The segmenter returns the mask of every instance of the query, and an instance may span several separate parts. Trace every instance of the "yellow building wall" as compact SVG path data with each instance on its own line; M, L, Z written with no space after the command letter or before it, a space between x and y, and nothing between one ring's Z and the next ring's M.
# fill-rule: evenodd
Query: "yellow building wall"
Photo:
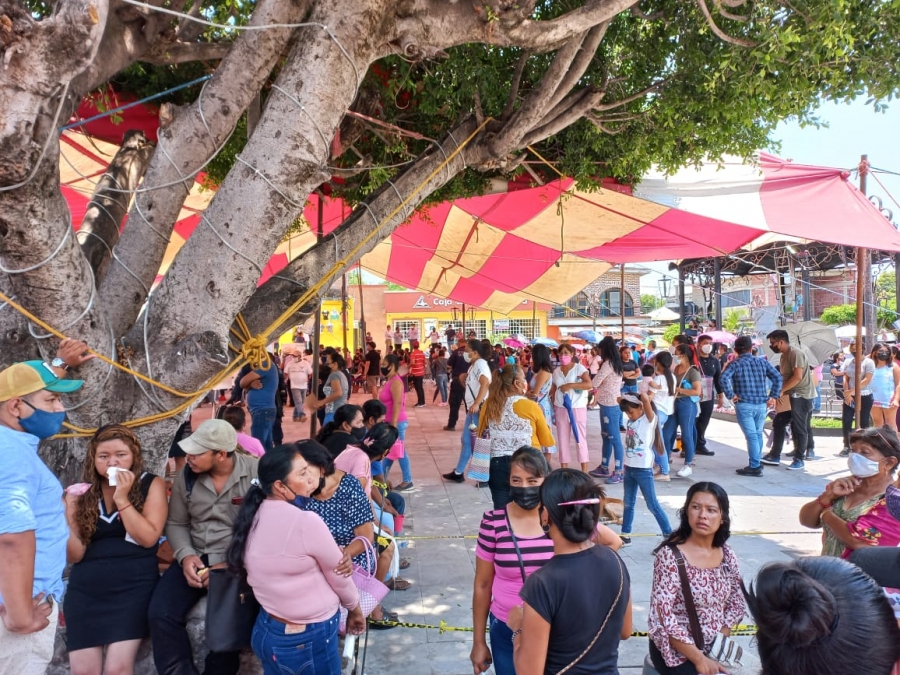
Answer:
M321 330L319 338L320 344L326 347L343 348L343 324L341 311L343 303L338 299L322 300L321 309ZM347 297L347 345L349 349L354 350L356 334L357 330L354 325L354 306L355 298ZM293 340L293 329L281 335L278 340L279 349Z

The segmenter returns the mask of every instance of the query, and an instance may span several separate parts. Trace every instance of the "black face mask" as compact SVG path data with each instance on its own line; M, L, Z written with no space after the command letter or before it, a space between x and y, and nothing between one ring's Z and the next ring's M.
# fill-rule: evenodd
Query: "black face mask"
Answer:
M523 509L528 511L536 509L540 505L539 486L526 487L516 486L510 486L509 492L513 502Z
M381 367L380 370L383 376L387 376L388 375L390 371L390 367Z
M890 352L884 351L879 351L878 353L877 351L877 356L880 360L887 361L890 355Z
M365 427L351 427L350 433L357 441L361 441L366 437L367 431Z

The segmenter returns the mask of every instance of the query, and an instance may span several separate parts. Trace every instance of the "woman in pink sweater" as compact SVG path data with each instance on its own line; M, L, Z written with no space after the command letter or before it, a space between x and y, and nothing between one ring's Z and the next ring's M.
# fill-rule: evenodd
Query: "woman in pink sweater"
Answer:
M262 607L253 630L251 644L267 675L303 671L308 668L317 675L340 675L341 661L338 646L339 606L349 609L348 631L357 635L366 628L357 590L350 576L352 569L349 562L342 563L343 554L325 524L317 514L298 508L319 485L319 472L311 470L301 453L302 445L311 441L279 446L264 455L258 467L259 486L252 486L245 497L234 525L233 538L228 550L228 566L235 572L246 570L248 581Z

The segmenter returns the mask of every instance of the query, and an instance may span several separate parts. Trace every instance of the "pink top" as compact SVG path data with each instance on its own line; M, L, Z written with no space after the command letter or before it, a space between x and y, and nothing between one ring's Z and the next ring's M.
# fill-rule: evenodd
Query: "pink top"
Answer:
M259 440L251 436L241 432L237 432L237 442L242 448L255 457L262 457L265 453L264 447Z
M261 606L268 612L294 623L313 623L329 620L338 610L340 604L351 610L359 604L358 592L351 578L338 575L333 571L341 559L342 553L324 522L316 513L304 511L285 501L267 499L261 504L247 542L245 561L249 582Z
M700 647L704 651L722 628L737 625L745 615L745 603L741 588L741 579L737 558L726 544L723 548L723 562L717 567L708 569L695 567L685 560L688 579L706 645ZM684 602L678 569L672 549L665 545L656 553L649 616L649 635L661 653L667 665L674 668L686 662L685 658L670 645L669 638L690 644L695 644Z
M399 375L396 375L387 381L381 388L379 392L379 400L385 405L386 409L385 421L392 424L393 422L393 396L391 390L391 383L396 380L399 381L402 388L403 382ZM397 422L407 421L407 414L405 408L406 397L405 396L405 391L402 391L400 399L401 403L401 408Z
M371 461L366 453L358 447L348 445L334 461L335 468L353 476L357 478L361 484L365 481L365 491L367 495L371 495Z
M604 362L601 366L599 371L593 380L592 384L596 387L596 399L599 405L610 407L618 405L618 396L620 395L622 386L622 375L616 374L611 366L608 362Z
M552 541L547 534L536 537L516 537L522 559L521 567L507 523L505 509L485 511L478 536L476 551L477 557L494 565L494 576L492 586L492 599L490 611L499 621L506 622L511 608L522 603L518 595L524 584L522 576L523 565L526 578L552 558L554 551Z

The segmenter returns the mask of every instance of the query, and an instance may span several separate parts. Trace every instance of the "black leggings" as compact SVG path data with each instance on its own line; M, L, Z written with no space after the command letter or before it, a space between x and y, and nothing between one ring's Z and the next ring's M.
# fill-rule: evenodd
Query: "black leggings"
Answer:
M511 467L511 456L501 456L490 459L489 479L488 483L491 494L494 509L503 509L510 501L509 487Z
M900 548L894 547L867 547L855 550L850 556L849 560L859 567L876 581L881 587L900 588Z
M855 408L844 403L842 406L842 428L845 447L849 447L849 436L854 427L855 421ZM872 394L861 396L860 411L861 409L860 424L862 429L868 428L871 424L871 420L870 416L874 398Z
M676 667L670 667L666 665L661 653L652 640L651 638L649 641L649 650L651 661L656 671L661 675L697 675L696 667L689 660L682 664Z

